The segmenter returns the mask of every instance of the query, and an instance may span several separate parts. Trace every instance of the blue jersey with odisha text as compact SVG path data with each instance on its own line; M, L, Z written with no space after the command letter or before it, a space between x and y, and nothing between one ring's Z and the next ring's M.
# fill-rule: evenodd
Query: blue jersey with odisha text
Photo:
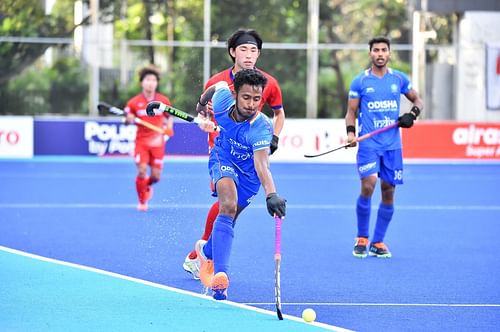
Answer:
M220 128L220 135L216 138L213 151L226 155L237 168L244 173L251 174L255 172L253 156L255 151L263 149L269 149L271 143L273 132L272 122L266 115L261 112L257 112L255 116L243 122L237 122L230 117L230 112L235 108L235 102L229 88L218 89L212 98L214 116L217 123Z
M358 75L352 82L349 93L349 99L360 99L358 115L359 137L375 130L392 124L396 122L399 116L400 110L400 95L408 93L412 88L411 84L407 76L402 72L389 68L383 77L374 76L370 68ZM401 148L401 142L399 130L395 128L394 130L388 130L358 143L360 149L392 150Z

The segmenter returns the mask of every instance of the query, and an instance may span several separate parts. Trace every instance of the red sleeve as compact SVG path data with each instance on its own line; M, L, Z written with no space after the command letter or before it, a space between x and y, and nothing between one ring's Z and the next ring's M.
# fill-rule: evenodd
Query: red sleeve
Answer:
M266 91L268 88L267 94L268 94L266 102L268 103L270 107L274 109L278 109L283 107L282 95L280 87L277 81L273 78L268 81L268 86L266 86Z
M232 69L230 68L213 75L204 85L204 90L205 90L218 82L224 81L228 83L228 86L232 84L231 78L229 72Z

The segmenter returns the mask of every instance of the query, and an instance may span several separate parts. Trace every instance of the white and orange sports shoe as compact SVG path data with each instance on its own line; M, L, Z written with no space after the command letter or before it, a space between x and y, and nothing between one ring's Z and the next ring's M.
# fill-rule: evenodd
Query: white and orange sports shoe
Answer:
M144 199L144 203L140 201L137 206L137 210L140 211L144 212L148 211L148 203L151 199L153 195L153 187L150 185L144 193L143 195Z
M192 275L193 279L197 280L201 279L199 277L199 262L197 258L191 259L190 256L190 252L186 257L184 262L183 264L183 268L184 270Z
M213 261L207 258L203 252L203 247L207 241L203 240L198 240L195 245L195 250L197 254L197 257L199 269L199 277L202 283L205 287L210 288L214 271Z
M139 211L146 212L148 210L148 206L147 202L145 203L141 203L139 202L137 206L137 210Z
M224 272L217 272L212 279L211 286L213 292L212 295L215 300L226 300L227 298L227 291L229 284L229 280L227 274Z

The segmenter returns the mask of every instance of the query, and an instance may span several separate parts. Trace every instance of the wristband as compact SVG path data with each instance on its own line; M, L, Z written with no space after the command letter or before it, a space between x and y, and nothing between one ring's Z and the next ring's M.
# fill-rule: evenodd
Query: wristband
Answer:
M420 110L417 106L413 106L411 109L411 112L414 113L415 117L418 117L421 111Z
M208 104L208 100L206 103L202 103L201 101L201 97L200 95L198 102L198 104L202 106L206 106Z
M355 126L351 125L347 125L346 128L346 130L347 134L352 133L355 135L356 135L356 130Z

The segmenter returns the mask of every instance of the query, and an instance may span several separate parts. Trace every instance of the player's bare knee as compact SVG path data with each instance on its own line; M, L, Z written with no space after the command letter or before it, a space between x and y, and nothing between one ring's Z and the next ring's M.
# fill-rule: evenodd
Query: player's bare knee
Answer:
M381 192L382 200L384 204L392 204L394 199L395 187L387 183L382 183L381 188Z
M236 214L237 209L237 205L235 201L228 200L226 201L219 201L219 214L222 214L230 216L234 218L234 217Z
M370 183L362 183L361 190L361 194L365 197L371 197L374 191L374 185L373 185Z

